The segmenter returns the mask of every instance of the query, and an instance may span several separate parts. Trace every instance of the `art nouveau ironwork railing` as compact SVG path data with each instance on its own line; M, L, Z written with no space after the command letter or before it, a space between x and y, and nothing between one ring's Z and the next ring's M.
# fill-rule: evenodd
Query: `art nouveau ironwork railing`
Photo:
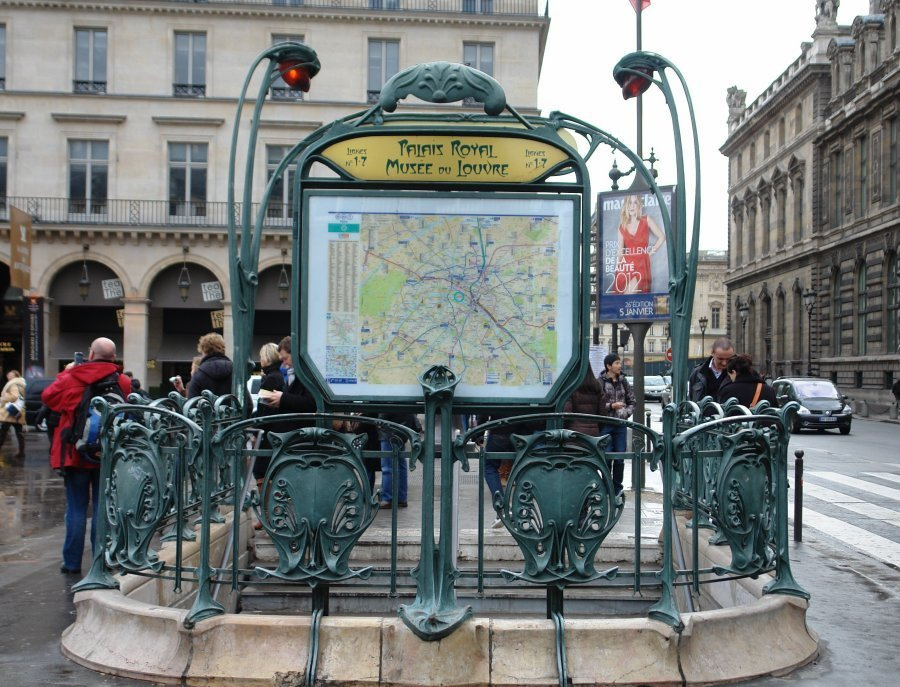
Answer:
M566 673L563 608L565 590L575 585L658 588L660 596L648 615L679 630L684 626L673 590L688 585L697 594L702 583L775 573L765 591L809 597L792 578L787 552L787 430L793 406L778 411L760 403L754 413L736 404L673 404L664 409L664 426L681 429L669 445L654 430L622 419L551 412L506 418L477 426L458 436L436 460L415 431L381 418L353 417L361 428L367 424L393 436L391 452L366 450L366 433L345 433L330 428L342 415L302 414L244 419L232 396L206 396L186 402L174 395L148 405L106 406L101 398L94 401L105 409L105 426L98 552L89 574L75 589L117 588L116 573L168 578L177 590L185 581L198 585L193 606L184 619L187 627L226 611L213 595L215 584L226 584L236 591L246 584L299 584L311 588L313 616L312 643L322 616L327 614L329 588L362 581L395 596L399 585L415 586L417 602L397 609L416 634L429 641L434 619L418 621L427 612L467 618L473 612L456 604L456 587L465 586L484 596L499 584L546 588L548 613L557 628L557 657L562 682ZM493 508L524 554L523 570L485 570L483 503L479 508L478 558L470 568L442 558L443 546L425 535L434 531L433 508L423 508L421 553L415 567L399 564L396 511L392 519L390 567L351 567L351 552L377 513L380 494L370 491L365 459L408 459L423 470L423 504L441 503L441 518L453 499L447 478L455 462L466 472L476 467L481 485L486 459L509 458L513 465L505 493L494 497ZM622 514L624 502L614 491L609 462L618 457L629 462L636 480L642 466L663 470L663 510L662 565L646 571L636 550L632 569L595 569L596 554ZM241 567L238 517L232 518L231 557L217 566L210 557L210 524L226 521L220 510L237 514L252 507L277 550L277 565ZM629 452L608 453L608 439L564 429L571 421L625 424L633 434ZM731 564L701 569L697 555L700 530L708 527L731 551ZM678 506L691 508L693 547L690 561L676 561L672 519ZM511 433L513 451L491 452L471 446L490 430ZM183 565L180 547L195 536L189 520L199 514L201 558L196 566ZM259 490L250 490L251 460L264 457L271 459ZM163 563L153 548L163 536L176 542L175 563ZM266 431L267 449L248 443L248 432ZM433 491L435 472L429 460L442 462L438 494ZM641 518L635 517L635 543L641 545ZM315 651L310 651L309 675L315 675ZM436 631L448 635L457 625L449 623ZM433 436L434 427L426 415L426 436ZM537 423L546 429L516 433ZM635 507L640 510L641 490L634 491Z

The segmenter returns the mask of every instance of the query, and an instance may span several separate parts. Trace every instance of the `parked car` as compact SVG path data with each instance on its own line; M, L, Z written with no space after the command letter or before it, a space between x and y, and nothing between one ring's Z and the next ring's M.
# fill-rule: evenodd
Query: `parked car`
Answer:
M796 401L801 405L791 428L792 432L797 433L803 429L816 429L821 431L827 429L838 429L843 436L851 432L852 410L847 403L848 397L842 394L830 380L811 377L783 378L775 379L773 385L778 402L782 406L791 401Z
M664 395L669 391L669 386L663 377L658 375L644 376L644 398L648 400L662 400Z
M42 405L41 396L42 392L56 379L52 377L35 377L26 379L25 401L26 419L26 424L33 426L37 431L47 431L46 423L42 421L39 425L35 425L35 419Z

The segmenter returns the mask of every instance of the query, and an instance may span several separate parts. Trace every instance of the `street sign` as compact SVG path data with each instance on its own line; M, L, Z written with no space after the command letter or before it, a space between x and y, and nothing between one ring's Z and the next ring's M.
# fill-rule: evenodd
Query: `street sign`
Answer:
M665 355L667 361L670 362L672 361L672 351L671 347L666 349L666 353L666 357Z

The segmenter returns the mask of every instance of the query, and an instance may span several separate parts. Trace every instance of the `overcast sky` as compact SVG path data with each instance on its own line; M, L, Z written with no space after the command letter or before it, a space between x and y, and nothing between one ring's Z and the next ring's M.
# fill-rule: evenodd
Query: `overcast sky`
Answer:
M800 43L808 41L815 27L815 0L653 0L642 16L642 49L664 55L682 71L690 89L698 122L702 180L701 249L727 249L727 160L718 152L727 135L726 89L733 84L746 91L748 106L800 55ZM551 22L537 99L544 115L555 109L592 123L634 148L636 121L635 100L624 101L611 73L619 59L636 48L636 16L629 0L549 0ZM658 165L660 184L675 183L673 135L667 108L658 88L652 88L644 98L643 153L646 158L652 146L662 160ZM608 147L597 150L590 164L592 191L609 190L608 172L613 159ZM868 13L869 0L841 0L837 16L838 24L849 25L857 15ZM683 132L689 133L685 112L681 115ZM617 162L625 170L631 165L620 155ZM693 196L693 181L688 171L688 194ZM625 188L630 184L630 177L619 183Z

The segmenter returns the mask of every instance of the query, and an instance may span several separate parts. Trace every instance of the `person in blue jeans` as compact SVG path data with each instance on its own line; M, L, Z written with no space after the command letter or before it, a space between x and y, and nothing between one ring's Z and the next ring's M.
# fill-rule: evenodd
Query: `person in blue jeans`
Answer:
M515 452L511 439L511 434L528 435L541 430L543 424L532 422L522 422L515 425L495 427L488 432L485 447L486 453L499 452ZM485 458L484 465L484 480L488 488L492 504L494 496L499 493L502 498L504 493L503 480L501 476L501 466L506 463L506 477L513 461L494 458ZM506 412L498 414L478 416L477 420L479 424L484 424L492 420L524 414L517 412ZM502 528L502 521L498 518L492 523L492 528Z
M621 359L617 354L611 353L604 358L604 365L605 369L600 378L602 389L601 415L624 419L628 419L634 412L635 398L631 387L622 371ZM609 450L616 453L627 451L627 427L619 424L608 424L601 428L602 434L609 434L611 438ZM612 460L612 476L616 495L623 493L624 463L622 459Z
M393 497L393 455L381 458L382 485L380 508L391 508ZM397 507L404 508L408 506L408 465L406 457L401 457L398 464L397 485ZM379 417L405 426L417 432L422 432L422 427L414 413L382 413ZM391 440L393 433L388 429L379 427L378 436L382 451L393 452L395 448Z

